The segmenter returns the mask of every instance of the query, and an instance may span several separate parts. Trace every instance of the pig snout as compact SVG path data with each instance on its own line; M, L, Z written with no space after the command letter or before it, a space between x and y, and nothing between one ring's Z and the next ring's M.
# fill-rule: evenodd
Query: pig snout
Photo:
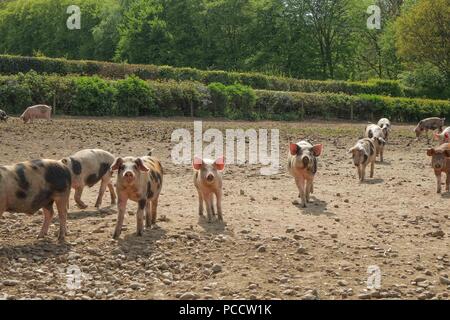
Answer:
M306 156L304 156L301 160L304 166L307 167L310 161L308 157Z
M215 178L213 173L208 173L206 176L207 183L208 182L210 183L213 182Z
M123 174L124 179L128 182L132 182L135 178L135 176L134 172L130 171L125 171Z

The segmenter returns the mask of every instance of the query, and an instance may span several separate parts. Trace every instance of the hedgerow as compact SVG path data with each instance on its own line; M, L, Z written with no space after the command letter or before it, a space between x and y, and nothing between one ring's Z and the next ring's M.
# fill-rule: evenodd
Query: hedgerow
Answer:
M266 90L256 90L240 84L227 85L220 83L212 83L207 86L199 82L191 81L145 81L135 76L128 77L118 80L105 79L98 77L68 75L64 76L39 74L34 72L0 77L0 108L13 115L18 115L27 107L33 104L44 103L54 106L57 114L95 116L216 116L232 119L251 119L298 120L309 118L367 120L375 120L381 117L387 117L394 121L405 122L415 122L428 116L438 116L450 118L450 101L444 100L417 99L390 97L369 94L351 95L340 93L307 93Z
M16 74L20 72L25 73L33 70L39 73L65 75L72 74L92 76L96 75L103 78L118 79L133 75L145 80L161 80L194 81L208 85L215 82L227 85L241 84L256 89L282 91L317 92L345 93L350 95L371 94L400 97L411 95L417 96L417 92L405 90L400 81L392 80L370 80L366 82L332 81L307 80L273 76L257 73L228 72L224 71L207 71L190 68L178 68L167 66L143 65L94 61L70 60L39 57L28 57L4 55L0 55L0 74Z

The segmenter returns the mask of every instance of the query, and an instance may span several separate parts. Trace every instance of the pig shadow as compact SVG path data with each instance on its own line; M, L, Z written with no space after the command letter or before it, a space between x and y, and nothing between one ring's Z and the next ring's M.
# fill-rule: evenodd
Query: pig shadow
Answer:
M380 178L368 178L370 179L366 179L360 184L380 184L384 182L384 180Z
M106 207L99 210L89 210L81 211L69 212L67 216L68 220L76 220L88 218L93 217L105 217L118 213L113 209L112 205L111 207Z
M441 195L442 198L449 199L450 197L450 192L446 191L444 192L443 190L440 195Z
M10 245L2 245L0 248L0 257L5 257L9 259L14 259L25 258L28 260L35 260L36 258L43 259L51 257L64 255L68 253L71 249L71 245L66 242L59 243L57 239L43 238L45 239L38 239L33 242L28 244Z
M225 229L226 223L225 221L220 221L217 219L217 215L212 217L212 221L208 222L207 218L204 214L203 216L199 216L198 221L198 225L203 228L205 232L212 234L222 234L226 233Z
M132 259L136 257L149 257L154 254L157 248L155 242L165 237L166 231L159 227L155 227L157 228L145 229L142 236L137 236L137 235L134 229L132 233L124 235L124 231L122 231L121 237L124 237L118 239L118 246L121 250L124 255Z
M312 195L310 199L314 201L307 203L307 207L306 208L302 206L301 201L302 200L296 200L299 202L293 205L302 211L302 214L309 215L319 216L320 215L325 215L330 217L335 216L335 214L331 212L329 212L327 206L327 202L322 200L320 200L313 196Z
M382 163L381 161L376 161L376 164L379 165L385 166L389 166L391 165L391 161L387 161L385 159Z

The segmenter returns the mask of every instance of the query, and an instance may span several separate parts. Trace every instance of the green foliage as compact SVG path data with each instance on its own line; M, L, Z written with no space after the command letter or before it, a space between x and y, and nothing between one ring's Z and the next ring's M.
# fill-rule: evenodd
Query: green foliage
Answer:
M115 109L115 102L114 97L117 91L115 88L106 81L98 77L94 76L95 77L78 77L74 79L74 83L75 95L73 105L72 114L76 115L99 116L113 114Z
M439 69L439 68L429 63L425 63L411 72L405 72L400 75L402 81L410 94L411 95L419 97L446 98L450 97L450 87L448 84L446 77Z
M130 116L148 115L156 113L156 108L154 100L154 94L148 83L135 76L130 76L123 80L120 80L115 83L117 108L114 114Z
M207 84L217 82L227 85L232 85L236 83L249 86L255 89L265 89L281 91L324 92L344 93L353 95L363 93L404 97L405 93L400 82L395 80L386 80L374 79L366 82L334 81L307 80L270 76L258 73L246 73L219 71L206 71L190 68L178 68L165 66L126 64L92 61L80 61L60 59L0 55L0 74L11 74L33 70L40 73L54 73L62 75L70 74L97 75L102 77L116 79L125 77L133 74L145 80L160 80L195 81Z
M256 90L237 84L227 86L220 83L213 83L207 86L197 82L189 81L178 82L174 81L144 81L134 76L121 80L105 80L98 77L41 75L31 71L31 73L6 76L0 76L0 107L9 113L18 115L27 107L33 104L46 103L55 106L58 114L93 116L125 116L146 115L169 116L224 116L231 119L249 119L300 120L306 118L320 118L327 119L334 118L373 121L381 117L387 117L394 121L403 122L415 122L426 117L435 116L450 118L450 101L444 100L415 99L391 97L369 94L353 95L330 93L310 93Z

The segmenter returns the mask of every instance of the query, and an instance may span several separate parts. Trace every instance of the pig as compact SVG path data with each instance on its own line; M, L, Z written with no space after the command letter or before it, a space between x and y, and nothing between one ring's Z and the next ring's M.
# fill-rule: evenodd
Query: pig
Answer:
M0 121L8 122L7 121L8 117L5 111L4 111L0 109Z
M431 117L432 118L427 118L420 121L414 130L416 134L416 141L418 140L421 134L425 131L428 142L429 144L428 130L434 130L438 129L438 133L442 133L442 128L444 124L445 120L445 118Z
M391 123L389 119L385 118L381 118L378 122L377 124L382 130L384 134L384 139L387 143L388 141L389 136L391 129Z
M382 128L377 125L373 124L369 124L366 128L365 135L366 138L375 138L374 143L375 141L376 149L376 156L380 156L380 161L383 162L384 149L386 142L384 138L385 136Z
M20 117L23 121L26 124L29 120L31 124L32 123L34 119L43 119L50 120L51 118L52 107L51 106L43 105L36 105L34 106L28 107Z
M288 159L288 172L294 177L299 193L302 203L303 208L307 206L307 202L310 202L310 195L314 190L314 178L317 171L317 159L323 152L323 144L317 144L313 145L309 140L302 140L297 143L290 143Z
M216 202L217 216L219 221L223 221L222 208L222 173L224 169L224 159L223 156L216 159L215 161L210 159L202 159L198 157L195 157L193 162L194 176L194 184L198 192L199 204L198 214L203 217L203 201L206 206L207 218L208 222L212 222L212 216L215 216L214 205L214 196L215 194Z
M84 209L88 206L80 199L85 186L91 187L101 181L100 189L95 206L98 210L101 206L103 197L107 187L109 188L111 199L111 204L115 206L116 196L113 185L111 181L112 175L111 167L115 160L115 157L109 152L99 149L84 149L68 157L61 160L70 170L72 178L72 187L75 191L75 195L74 198L77 205L80 209Z
M434 135L434 139L439 141L443 143L447 143L450 142L450 127L446 127L441 133L437 133L437 131Z
M377 138L364 138L357 141L357 142L348 152L352 154L353 162L358 172L359 181L363 182L365 178L365 170L368 164L372 165L371 166L370 177L373 178L374 172L374 168L376 157L376 152Z
M427 155L432 157L431 165L434 170L435 175L437 180L437 193L441 193L441 179L442 173L446 173L446 191L449 192L450 178L450 143L445 143L435 148L431 148L427 150Z
M116 158L111 168L112 171L118 171L118 175L116 188L118 199L118 218L113 236L114 240L120 237L121 232L128 199L138 203L138 208L136 217L137 221L137 235L142 237L144 228L143 223L145 210L145 223L147 229L156 223L158 200L162 188L163 178L163 168L160 162L156 157L145 156L143 157L134 157Z
M59 240L64 241L66 232L67 204L69 200L71 183L71 177L70 170L60 161L41 159L16 164L9 166L0 166L0 217L4 211L32 214L43 208L44 221L38 238L41 238L47 235L50 224L54 214L53 205L55 203L58 211L59 221Z

